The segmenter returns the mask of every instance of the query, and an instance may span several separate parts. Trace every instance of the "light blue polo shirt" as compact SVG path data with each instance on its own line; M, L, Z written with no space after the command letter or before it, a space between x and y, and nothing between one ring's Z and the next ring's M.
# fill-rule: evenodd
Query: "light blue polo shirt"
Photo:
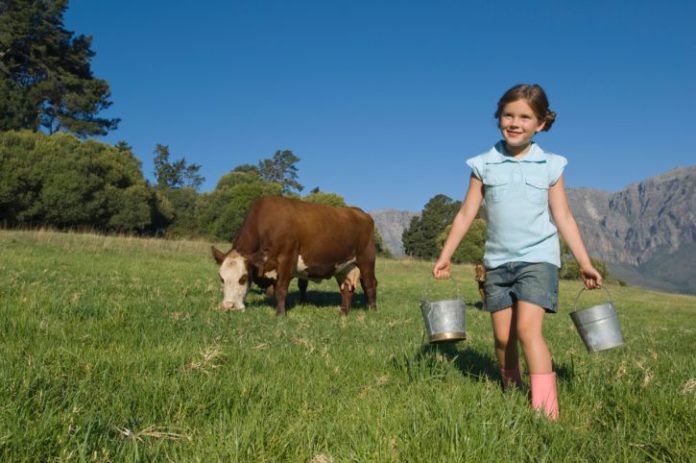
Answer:
M568 161L563 156L544 152L537 144L533 144L526 156L518 160L511 157L506 151L504 142L500 141L489 151L466 161L472 169L474 175L484 183L484 201L487 217L487 233L484 256L484 265L488 268L494 268L509 262L546 262L560 267L560 251L557 227L551 222L548 200L548 189L558 181Z

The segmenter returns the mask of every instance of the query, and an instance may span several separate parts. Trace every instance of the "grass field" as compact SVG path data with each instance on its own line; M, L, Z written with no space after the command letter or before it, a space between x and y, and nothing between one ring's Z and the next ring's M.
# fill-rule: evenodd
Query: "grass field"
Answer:
M581 283L561 282L560 314L546 317L545 330L559 378L560 422L552 423L530 412L525 391L501 392L494 360L489 316L473 307L477 294L471 266L455 268L456 290L450 282L429 282L429 263L406 260L378 260L378 311L367 311L360 292L348 317L338 316L340 300L334 281L309 285L309 304L298 304L294 282L287 317L277 318L271 302L258 292L250 293L246 312L223 313L216 310L222 293L208 243L42 232L0 231L0 461L146 461L333 462L586 461L695 461L696 452L696 297L654 292L634 287L609 286L622 325L626 346L588 355L568 316ZM467 341L435 347L428 346L418 303L426 285L432 299L458 291L467 303ZM583 292L579 306L605 301L606 292Z

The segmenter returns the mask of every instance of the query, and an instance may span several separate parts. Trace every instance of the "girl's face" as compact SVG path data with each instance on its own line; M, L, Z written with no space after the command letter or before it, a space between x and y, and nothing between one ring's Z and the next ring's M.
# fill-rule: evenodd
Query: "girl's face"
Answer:
M512 156L526 153L530 146L532 139L535 134L543 129L545 122L540 120L535 114L531 107L526 100L521 99L509 103L504 106L499 118L499 128L507 146L508 150Z

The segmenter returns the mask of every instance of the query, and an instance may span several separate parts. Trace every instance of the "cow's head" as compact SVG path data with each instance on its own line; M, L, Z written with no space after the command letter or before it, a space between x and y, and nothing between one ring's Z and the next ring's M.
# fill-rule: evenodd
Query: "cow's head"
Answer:
M212 249L213 256L220 266L218 273L223 284L224 296L223 301L219 307L224 310L245 310L244 300L250 285L251 277L247 260L232 248L228 253L224 253L213 246Z

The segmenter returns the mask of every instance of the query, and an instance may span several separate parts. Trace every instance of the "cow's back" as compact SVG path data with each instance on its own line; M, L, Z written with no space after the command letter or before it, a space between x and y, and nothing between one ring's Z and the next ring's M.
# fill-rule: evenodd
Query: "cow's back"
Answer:
M263 197L253 203L234 243L234 249L243 254L255 254L259 252L274 254L292 251L302 255L305 259L322 260L335 260L348 259L374 245L373 231L374 225L372 218L362 210L352 207L335 207L311 203L289 198L277 197Z

